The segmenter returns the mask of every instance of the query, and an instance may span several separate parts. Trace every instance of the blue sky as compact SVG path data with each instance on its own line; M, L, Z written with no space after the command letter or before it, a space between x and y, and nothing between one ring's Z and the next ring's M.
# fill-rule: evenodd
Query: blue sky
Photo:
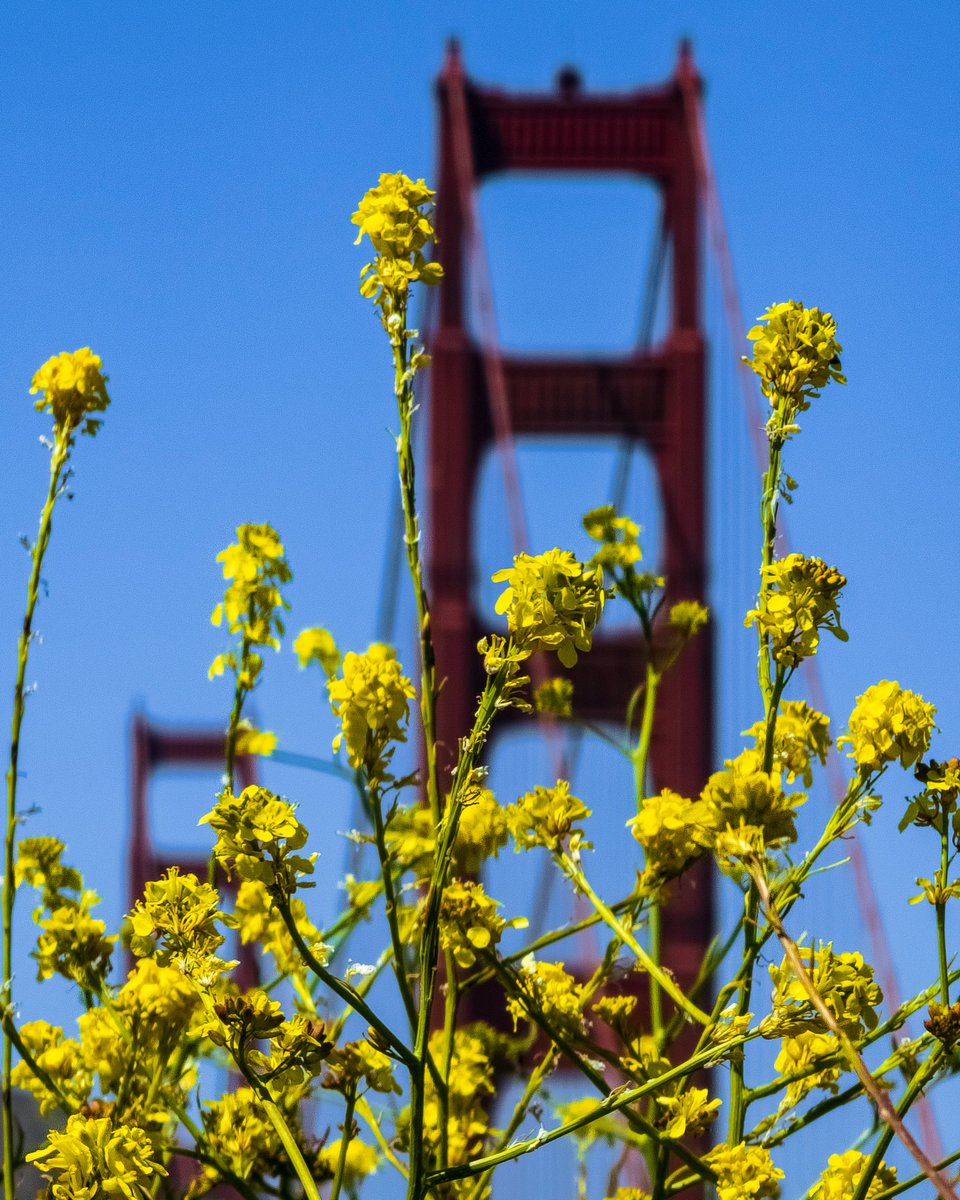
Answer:
M690 3L373 3L362 10L309 3L20 3L5 5L2 21L4 216L0 229L1 390L6 417L0 471L0 620L10 681L28 562L17 535L34 531L46 464L27 388L34 369L52 353L91 344L109 370L114 401L99 439L78 446L75 500L58 513L30 674L40 685L28 704L22 804L41 807L27 832L61 835L115 922L124 906L128 722L138 704L159 720L219 725L229 704L225 685L206 682L206 665L223 644L207 620L220 588L214 557L239 522L269 520L282 532L294 570L292 628L323 622L348 646L363 646L375 633L392 465L389 365L378 326L355 289L363 252L353 249L349 213L382 169L434 175L433 85L447 35L460 35L470 74L511 88L549 88L560 64L578 64L588 88L617 89L663 80L672 69L679 37L689 35L704 79L707 126L747 318L788 296L835 312L850 385L827 394L807 416L789 467L802 485L790 521L794 545L836 563L850 579L842 611L851 642L824 646L823 671L836 725L871 681L895 677L939 705L942 755L956 753L960 727L955 597L960 578L956 491L958 327L957 162L959 9L932 3L828 6ZM648 203L638 186L498 184L482 198L505 343L528 348L623 337L636 310ZM287 651L271 663L256 708L288 749L325 754L333 729L317 679L299 675ZM599 501L607 464L587 450L558 490L556 459L527 455L527 498L534 534L562 539L558 523ZM934 864L906 862L893 811L883 814L868 844L871 863L889 904L895 956L906 957L927 928L902 899ZM346 797L316 778L273 767L267 778L295 798L331 836L349 820ZM168 815L157 829L172 841L181 817L208 808L215 778L159 785ZM493 484L480 568L508 550ZM27 1016L39 998L24 960L17 983ZM730 656L738 646L738 613L719 612ZM342 853L334 841L327 861L336 876ZM739 727L727 714L722 741Z

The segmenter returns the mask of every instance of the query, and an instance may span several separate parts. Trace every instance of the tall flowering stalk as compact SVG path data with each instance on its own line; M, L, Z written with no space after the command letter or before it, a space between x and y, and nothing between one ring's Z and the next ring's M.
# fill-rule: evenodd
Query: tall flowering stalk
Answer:
M53 416L52 438L44 439L50 450L49 481L35 542L30 546L31 568L28 581L26 606L18 642L17 668L14 688L9 763L6 779L7 796L2 899L3 960L2 967L2 1002L6 1013L12 1010L12 936L15 893L14 848L18 822L17 805L18 764L24 710L25 682L43 562L51 535L54 509L69 480L69 462L77 433L95 436L102 422L96 414L106 411L109 401L101 359L87 347L53 356L34 375L30 393L39 395L34 407ZM4 1195L13 1197L13 1126L11 1089L12 1045L4 1020L2 1097L4 1158L3 1163Z

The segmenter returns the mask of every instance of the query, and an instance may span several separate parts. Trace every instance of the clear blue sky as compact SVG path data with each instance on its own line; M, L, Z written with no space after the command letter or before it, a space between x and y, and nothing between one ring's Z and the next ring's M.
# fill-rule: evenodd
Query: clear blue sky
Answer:
M850 578L843 610L850 643L825 646L824 675L838 725L865 686L885 676L921 691L939 706L942 755L957 753L960 734L956 464L960 297L957 262L959 8L935 3L811 6L610 3L373 3L363 8L305 3L16 3L0 15L3 191L0 385L6 417L0 471L0 620L10 681L27 567L17 534L33 532L47 468L27 388L34 369L52 353L89 344L105 359L114 401L99 439L78 446L76 499L59 512L46 571L51 593L41 604L23 751L22 804L40 806L27 831L61 835L115 922L124 906L128 721L136 703L161 720L222 724L228 689L206 681L206 665L223 644L207 621L220 586L213 558L239 522L269 520L282 532L295 573L292 626L327 623L346 646L362 647L374 634L392 471L389 371L379 327L355 290L362 252L353 248L349 213L381 169L434 175L433 82L448 34L462 37L467 70L481 81L546 89L561 63L577 63L589 88L613 89L660 81L671 72L679 36L690 35L706 85L706 120L747 316L790 296L836 313L849 381L809 412L789 468L802 484L790 527L796 546L836 563ZM526 347L623 337L636 311L644 225L624 183L604 190L586 183L553 194L545 185L494 189L483 199L505 341ZM256 707L287 749L325 753L332 727L317 680L298 675L289 652L270 662ZM892 804L870 841L870 862L891 904L895 953L912 956L926 916L899 900L934 863L905 864ZM317 830L345 828L346 799L317 780L274 768L268 778L306 806ZM156 793L198 814L208 806L214 778ZM607 468L586 456L569 516L607 497L589 491ZM530 511L556 508L543 463L527 481ZM35 1016L38 996L25 961L17 981L25 1016ZM333 843L326 863L338 875L342 851ZM2 685L0 718L9 719L9 684ZM720 613L735 639L738 614Z

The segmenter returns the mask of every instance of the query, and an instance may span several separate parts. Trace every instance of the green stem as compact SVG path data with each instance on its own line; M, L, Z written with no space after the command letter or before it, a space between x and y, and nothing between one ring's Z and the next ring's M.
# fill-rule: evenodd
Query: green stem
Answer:
M6 779L7 789L4 866L2 892L2 934L3 938L2 977L0 981L0 1001L6 1011L12 1012L12 946L15 897L15 843L17 824L17 794L19 751L24 711L25 679L33 630L33 619L39 593L43 559L50 540L53 512L62 483L71 443L71 430L57 431L51 456L48 492L41 513L37 539L31 550L31 569L28 582L26 606L18 642L18 659L13 701L9 763ZM3 1173L4 1195L14 1196L13 1154L14 1150L14 1130L11 1081L13 1044L3 1021L2 1117L3 1137Z
M385 840L385 830L379 788L371 782L370 789L370 805L373 817L376 847L381 870L386 913L393 953L393 967L411 1032L415 1031L417 1024L417 1012L406 971L404 948L400 935L397 914L397 904L393 873Z
M646 789L646 774L655 715L657 693L661 677L649 661L646 670L646 685L644 691L644 705L638 742L633 757L635 794L637 813L641 808ZM652 646L648 652L652 655Z
M940 980L941 1002L946 1008L950 1006L949 989L949 974L946 944L946 900L940 900L936 905L936 919ZM941 814L941 860L938 884L942 892L947 888L949 864L949 834L946 814Z
M346 1095L346 1104L344 1120L342 1126L343 1135L341 1139L335 1176L332 1183L329 1200L339 1200L347 1159L348 1146L353 1134L353 1119L356 1100L355 1088L350 1088Z
M663 1013L661 988L652 973L649 977L650 993L650 1009L652 1029L659 1046L662 1042L663 1024ZM662 908L658 902L654 902L649 910L650 952L652 959L659 968L661 964Z
M737 1015L741 1017L748 1013L751 1000L753 976L753 965L758 952L757 939L757 922L759 907L759 899L756 887L752 883L745 899L744 932L744 968L741 978L739 999L737 1005ZM728 1129L728 1144L737 1146L743 1139L746 1111L746 1097L744 1073L745 1060L741 1057L731 1063L730 1110Z
M644 969L656 980L660 987L691 1020L705 1026L711 1023L710 1016L689 1000L669 976L658 965L634 937L632 931L622 924L616 916L597 894L589 883L580 864L575 862L566 852L560 851L555 856L560 866L578 889L585 894L603 921L620 940L631 949Z
M870 1200L890 1200L908 1191L928 1177L923 1173L919 1173L906 1180L901 1182L894 1186L875 1193ZM941 1171L945 1168L960 1160L960 1149L939 1161L936 1165L937 1170Z

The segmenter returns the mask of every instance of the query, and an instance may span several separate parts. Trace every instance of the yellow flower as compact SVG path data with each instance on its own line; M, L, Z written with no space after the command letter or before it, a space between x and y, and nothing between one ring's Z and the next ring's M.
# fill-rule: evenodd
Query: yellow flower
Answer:
M618 515L614 506L606 505L590 511L583 517L582 524L588 535L602 545L591 560L591 565L607 569L631 567L642 559L642 551L638 539L641 527L628 517Z
M90 414L105 411L110 401L106 388L108 377L102 373L102 360L87 347L71 352L64 352L47 360L34 375L30 393L44 393L35 403L35 410L52 412L56 434L69 440L77 428L82 426L81 432L93 436L103 422Z
M874 982L873 969L858 952L833 953L832 943L821 943L815 952L811 946L799 946L800 957L826 1007L840 1026L853 1038L875 1029L879 1020L876 1008L882 1001L882 989ZM773 1013L766 1020L768 1028L775 1028L787 1034L810 1029L822 1030L822 1020L813 1008L806 991L785 957L779 966L769 965L769 973L774 986L772 995Z
M362 1082L370 1089L385 1094L401 1094L401 1088L394 1078L391 1058L367 1041L353 1041L332 1049L328 1059L328 1071L322 1083L325 1088L345 1092L354 1089Z
M850 744L850 755L862 771L873 772L898 759L903 767L911 767L928 749L934 724L935 706L925 702L920 694L901 688L898 682L883 680L859 696L849 720L849 733L839 738L836 745Z
M78 1103L86 1100L92 1085L92 1076L81 1061L79 1044L74 1039L64 1039L62 1028L50 1025L43 1020L25 1023L19 1030L19 1036L37 1063L64 1094ZM41 1116L59 1107L60 1101L56 1093L49 1090L24 1060L14 1066L11 1077L12 1085L30 1092L38 1100Z
M50 1130L45 1147L26 1156L28 1162L35 1162L44 1174L59 1173L51 1186L51 1200L99 1200L103 1197L122 1197L126 1200L149 1200L155 1175L164 1176L168 1173L154 1157L155 1151L148 1135L143 1130L125 1125L112 1128L110 1118L91 1119L79 1113L69 1117L64 1132Z
M374 261L365 265L361 272L361 294L372 299L385 310L404 305L410 284L419 281L430 285L439 283L443 275L441 264L425 260L424 249L436 236L432 223L434 193L421 178L415 182L400 172L380 174L379 185L366 192L351 220L360 229L354 244L359 244L365 234L369 238L377 255Z
M293 650L298 656L300 668L304 668L313 662L318 662L328 677L333 679L341 662L341 655L330 632L320 627L303 629L294 641Z
M141 958L137 962L116 997L116 1006L136 1028L150 1027L152 1038L168 1037L187 1026L199 1002L198 992L178 969L161 965L151 958Z
M496 857L508 838L507 813L489 789L478 788L470 794L461 812L454 849L454 857L458 871L465 876L473 876L479 873L482 863L491 857Z
M836 324L832 316L793 300L771 306L746 336L754 343L752 357L742 359L760 378L762 391L775 409L786 404L798 412L808 409L810 399L818 397L822 388L832 380L841 383L847 382L841 372L840 354L843 349L836 340Z
M225 619L230 633L242 635L246 645L261 645L279 649L279 638L284 634L284 623L278 613L289 607L278 589L293 578L284 555L284 547L276 531L268 524L255 525L245 524L237 527L237 542L227 547L217 555L217 561L223 563L223 579L230 581L222 601L213 610L211 622L218 627ZM210 674L221 674L224 665L234 666L224 656L214 662ZM245 685L252 686L255 678Z
M605 596L601 567L584 567L571 552L554 549L537 556L520 553L515 557L513 567L500 570L492 576L493 582L505 582L509 584L496 603L496 611L507 616L508 628L515 646L525 657L540 649L555 649L563 666L571 667L577 662L577 652L589 651L593 632L602 611Z
M507 921L497 915L498 902L487 896L481 883L452 880L444 890L439 919L440 947L450 950L458 966L465 969L474 965L479 955L492 950L498 945L503 930L507 928L525 928L529 922L523 917Z
M799 775L807 787L811 786L813 777L811 766L814 756L824 765L831 742L828 731L830 718L813 709L803 701L785 701L780 706L774 737L773 766L785 773L787 782L792 783ZM743 732L743 736L755 738L755 752L762 763L765 734L765 721L759 721Z
M537 712L544 714L567 718L572 715L572 703L574 687L570 679L562 677L556 677L546 680L536 688L534 695L534 704Z
M267 757L272 755L277 745L277 737L273 732L258 730L248 720L244 719L238 724L235 752L239 755L258 755Z
M517 980L523 999L512 996L507 1000L507 1010L513 1019L515 1028L520 1019L530 1020L528 1010L543 1017L549 1026L562 1036L577 1038L583 1032L582 989L573 976L566 972L562 963L525 961L517 976Z
M392 647L374 642L365 654L347 653L343 662L342 677L328 680L331 705L341 724L341 731L333 741L334 751L345 741L350 767L363 767L375 778L383 773L393 753L393 744L405 741L410 699L415 695L413 685L404 675Z
M250 1087L241 1087L236 1092L224 1094L220 1100L207 1102L202 1117L206 1138L216 1158L234 1174L243 1179L259 1178L274 1173L275 1164L283 1153L281 1144L272 1124L264 1115L261 1104ZM213 1170L208 1178L211 1185L219 1178Z
M668 623L671 628L680 635L683 641L689 640L703 629L709 621L709 609L698 601L692 600L678 601L670 607L668 618Z
M759 844L773 847L796 841L795 810L807 799L803 793L783 793L779 771L767 773L761 769L756 752L748 750L725 764L725 769L711 775L691 813L691 819L697 829L697 840L714 849L719 835L731 832L745 838L752 848L755 844L747 829L759 830Z
M84 987L95 991L99 989L109 969L113 945L117 939L116 935L107 936L105 923L91 917L85 907L71 903L55 908L47 918L36 918L36 924L42 929L33 956L38 962L38 980L44 980L58 973Z
M704 1157L704 1161L717 1173L717 1200L742 1200L746 1197L762 1200L780 1197L779 1179L784 1178L784 1172L774 1166L769 1151L760 1146L748 1145L742 1142L735 1146L717 1145Z
M855 1150L850 1150L842 1154L831 1155L828 1160L828 1166L820 1176L810 1195L812 1200L846 1200L855 1193L868 1161L867 1156ZM866 1192L865 1200L872 1200L887 1189L895 1186L897 1182L897 1171L881 1161Z
M80 873L74 869L66 866L61 861L61 856L66 848L63 842L51 837L36 837L21 840L18 844L15 871L15 884L18 888L23 882L42 892L44 906L52 909L59 906L65 899L62 895L63 891L82 892L83 883Z
M377 1171L377 1153L374 1147L355 1137L347 1143L343 1174L343 1184L350 1191L358 1182ZM329 1178L333 1178L337 1170L342 1142L342 1138L320 1149L317 1159L321 1172Z
M583 830L576 827L576 823L590 816L591 812L580 799L570 794L568 781L558 780L553 788L537 786L506 808L506 820L517 850L527 850L540 845L557 853L566 846L572 851L591 846L584 836Z
M212 853L229 874L234 871L243 880L259 880L269 887L277 887L290 894L298 888L300 876L312 873L313 859L294 853L306 844L308 832L297 818L292 804L264 788L251 784L237 798L227 789L221 794L214 808L200 819L199 824L208 824L218 836Z
M654 889L662 882L677 875L703 851L693 839L692 817L695 811L694 802L669 789L663 789L660 794L644 799L638 815L626 822L636 840L645 850L644 886Z
M234 905L234 915L242 944L258 943L264 952L273 955L278 973L285 976L296 975L302 977L307 973L307 967L296 948L290 933L265 884L260 879L244 880L239 887ZM321 940L320 932L309 919L304 902L296 895L289 900L292 915L299 933L320 963L326 962L331 949Z
M707 1089L692 1087L675 1096L656 1097L656 1101L665 1111L660 1115L657 1124L667 1136L676 1139L701 1133L715 1120L721 1103L720 1098L710 1099Z
M830 1033L813 1030L804 1030L794 1035L783 1038L780 1051L775 1061L774 1068L781 1076L799 1075L803 1072L808 1071L824 1058L837 1056L838 1040ZM810 1091L817 1088L836 1094L841 1068L835 1063L791 1081L786 1090L786 1100L789 1105L795 1105Z
M796 667L801 660L817 652L820 630L828 630L841 641L846 641L848 635L841 627L837 600L846 580L844 576L818 558L807 558L799 554L792 554L762 569L766 586L759 607L748 612L744 621L745 626L756 624L770 639L774 659L783 666Z
M237 964L224 962L215 954L225 940L216 925L232 923L219 908L220 898L214 886L201 882L191 872L182 876L174 865L159 880L146 883L143 899L137 902L129 916L132 932L130 942L133 953L139 957L153 957L164 967L172 964L205 983Z

